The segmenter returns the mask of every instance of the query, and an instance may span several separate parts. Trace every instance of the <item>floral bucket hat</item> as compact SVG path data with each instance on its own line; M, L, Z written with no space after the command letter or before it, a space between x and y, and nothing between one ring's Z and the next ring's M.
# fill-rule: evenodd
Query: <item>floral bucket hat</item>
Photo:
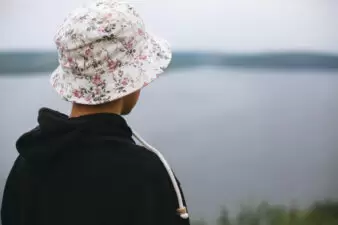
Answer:
M132 6L124 2L120 2L113 0L98 0L84 7L78 8L69 14L55 36L55 42L57 46L59 58L59 66L52 74L50 81L57 93L63 97L67 101L88 105L95 105L110 102L132 93L144 87L158 77L168 66L171 60L172 55L169 45L165 40L157 38L147 32L143 21Z

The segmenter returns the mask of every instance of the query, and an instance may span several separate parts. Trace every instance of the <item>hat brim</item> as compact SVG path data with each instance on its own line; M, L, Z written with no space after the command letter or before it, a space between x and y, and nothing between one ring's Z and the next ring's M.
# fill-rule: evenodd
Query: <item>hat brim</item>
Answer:
M81 77L63 69L61 65L51 74L50 82L58 94L66 101L87 105L95 105L107 103L121 98L141 89L145 86L154 81L170 64L172 57L171 49L169 43L165 40L157 37L148 33L148 37L146 45L148 47L141 51L147 52L147 59L142 61L142 63L137 63L137 67L132 63L128 63L123 65L118 69L134 78L128 85L122 87L121 84L117 84L114 77L118 76L118 71L108 71L99 76L101 80L105 81L104 91L94 92L95 86L90 79L81 79ZM92 91L88 91L89 88Z

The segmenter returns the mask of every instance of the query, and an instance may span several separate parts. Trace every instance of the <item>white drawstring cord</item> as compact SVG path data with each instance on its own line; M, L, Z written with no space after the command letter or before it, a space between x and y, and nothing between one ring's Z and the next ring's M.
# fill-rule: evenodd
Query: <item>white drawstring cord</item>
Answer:
M178 185L175 177L172 170L162 154L155 148L149 144L140 136L137 133L133 131L133 134L134 138L138 140L144 147L153 152L157 155L163 164L166 169L168 173L175 190L177 196L179 208L178 207L177 211L182 219L188 219L189 217L185 206L184 206L182 197L180 189Z

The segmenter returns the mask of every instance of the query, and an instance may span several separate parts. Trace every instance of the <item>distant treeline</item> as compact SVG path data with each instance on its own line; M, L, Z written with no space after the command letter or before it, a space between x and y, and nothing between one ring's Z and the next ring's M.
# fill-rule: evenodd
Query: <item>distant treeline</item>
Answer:
M224 207L221 208L219 218L213 223L209 223L202 218L198 220L192 221L192 225L338 225L338 202L328 200L326 201L316 202L306 209L300 209L295 206L288 207L281 205L271 205L267 202L263 202L256 206L242 205L239 213L235 217L231 218L229 215L228 210Z
M260 69L302 69L331 70L338 70L338 55L328 54L323 53L291 52L279 53L281 52L271 53L249 54L230 54L210 53L188 52L174 52L173 60L169 68L170 70L181 69L185 69L203 66L232 67L246 68L251 69L255 68ZM25 73L52 72L57 66L57 52L0 52L0 74Z

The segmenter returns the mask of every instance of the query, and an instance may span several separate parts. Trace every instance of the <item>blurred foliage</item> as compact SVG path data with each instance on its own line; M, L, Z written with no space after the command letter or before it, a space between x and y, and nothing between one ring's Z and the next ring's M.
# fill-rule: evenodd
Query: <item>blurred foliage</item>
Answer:
M288 207L281 205L272 205L267 202L262 202L258 205L254 206L250 205L241 205L239 213L234 218L230 218L229 213L226 207L221 208L219 217L217 220L217 225L338 225L338 201L325 200L316 202L306 209L301 209L294 205ZM196 221L192 221L192 225L215 225L213 224L209 224L203 219Z

